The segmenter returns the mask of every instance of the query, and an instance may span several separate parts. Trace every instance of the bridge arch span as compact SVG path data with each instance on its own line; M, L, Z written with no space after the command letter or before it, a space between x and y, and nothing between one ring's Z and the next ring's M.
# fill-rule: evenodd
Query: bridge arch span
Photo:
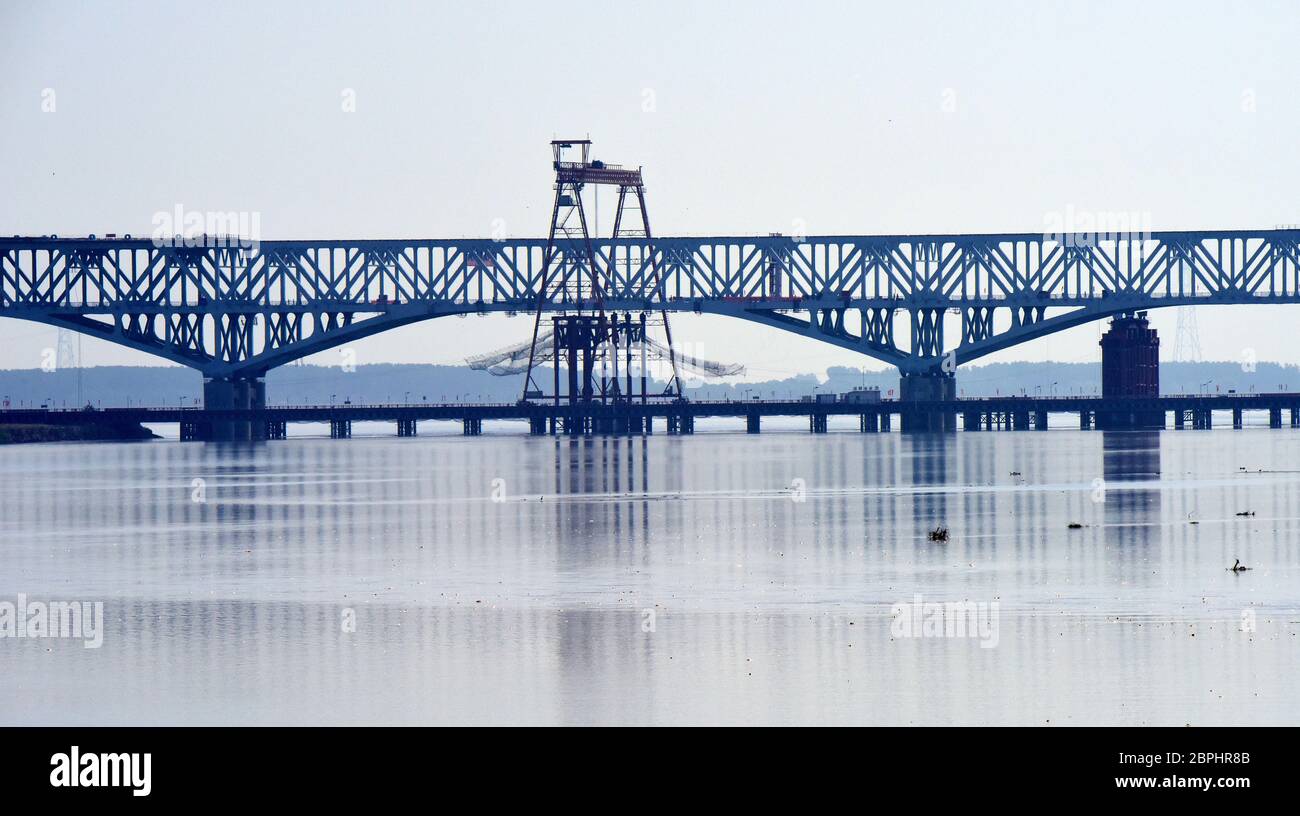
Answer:
M895 365L905 374L933 372L947 360L959 365L1029 340L1124 311L1190 304L1300 303L1300 229L1146 233L1108 236L1020 234L893 236L619 238L593 242L607 273L607 307L721 314L803 335ZM533 311L537 305L545 242L539 239L463 239L336 241L266 241L254 246L159 246L140 240L0 237L0 314L79 331L223 378L255 377L280 364L398 326L452 314ZM946 325L953 309L961 317L959 338ZM549 299L544 306L555 311L573 304ZM560 254L559 265L586 263Z

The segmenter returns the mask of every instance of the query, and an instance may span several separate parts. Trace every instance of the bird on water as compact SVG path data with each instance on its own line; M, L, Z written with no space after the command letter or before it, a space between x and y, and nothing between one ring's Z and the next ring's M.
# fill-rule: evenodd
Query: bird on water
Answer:
M1233 566L1228 569L1231 571L1236 572L1240 572L1249 570L1250 568L1241 564L1239 558L1237 558Z

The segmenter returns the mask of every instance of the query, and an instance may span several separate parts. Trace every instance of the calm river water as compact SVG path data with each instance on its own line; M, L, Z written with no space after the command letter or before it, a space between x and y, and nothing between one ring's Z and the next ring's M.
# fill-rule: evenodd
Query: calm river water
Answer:
M56 444L0 447L0 601L101 600L105 617L102 647L89 649L78 639L0 638L0 724L809 723L1042 725L1300 723L1300 432L1262 429L1145 433L991 432L920 438L839 431L813 436L796 424L756 436L707 430L690 437L557 439L503 431L477 438L429 434L416 438L292 439L252 447L192 443ZM934 604L967 602L967 632L921 627ZM1229 572L1237 557L1252 570Z

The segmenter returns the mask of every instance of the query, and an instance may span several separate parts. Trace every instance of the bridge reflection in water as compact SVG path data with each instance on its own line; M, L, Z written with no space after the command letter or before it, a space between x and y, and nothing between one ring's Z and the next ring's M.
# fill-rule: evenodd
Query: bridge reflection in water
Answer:
M8 641L0 691L0 723L553 722L1195 723L1293 721L1299 714L1289 687L1300 660L1292 647L1293 575L1300 565L1299 437L1263 432L1158 435L1066 432L1047 434L870 435L862 434L600 438L369 439L344 446L319 439L267 446L67 445L10 448L0 460L0 513L6 521L0 596L104 600L109 628L99 651L72 642ZM1000 645L986 650L973 640L892 638L889 609L918 595L927 600L1000 603ZM1245 688L1231 709L1206 698L1205 688ZM1236 625L1245 606L1258 611L1259 631L1247 639ZM1235 556L1260 567L1243 582L1225 570ZM951 530L944 544L925 535L939 523ZM1098 478L1105 481L1104 501L1093 500Z

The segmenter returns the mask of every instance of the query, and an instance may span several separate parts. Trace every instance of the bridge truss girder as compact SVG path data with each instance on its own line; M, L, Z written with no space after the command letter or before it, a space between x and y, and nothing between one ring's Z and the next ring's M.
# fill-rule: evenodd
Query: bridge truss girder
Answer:
M593 254L610 276L605 293L606 308L710 313L731 316L818 339L914 371L932 370L946 358L961 364L1005 347L1126 310L1190 304L1294 303L1300 301L1300 230L1158 233L1096 242L1038 235L655 238L593 239ZM397 326L452 314L534 311L540 286L546 240L276 241L249 247L155 246L151 241L0 237L0 315L72 329L201 370L209 377L255 377L271 367ZM943 331L948 309L961 315L961 334L954 345ZM543 308L558 311L574 304L560 295ZM899 336L894 319L905 314L911 331Z

